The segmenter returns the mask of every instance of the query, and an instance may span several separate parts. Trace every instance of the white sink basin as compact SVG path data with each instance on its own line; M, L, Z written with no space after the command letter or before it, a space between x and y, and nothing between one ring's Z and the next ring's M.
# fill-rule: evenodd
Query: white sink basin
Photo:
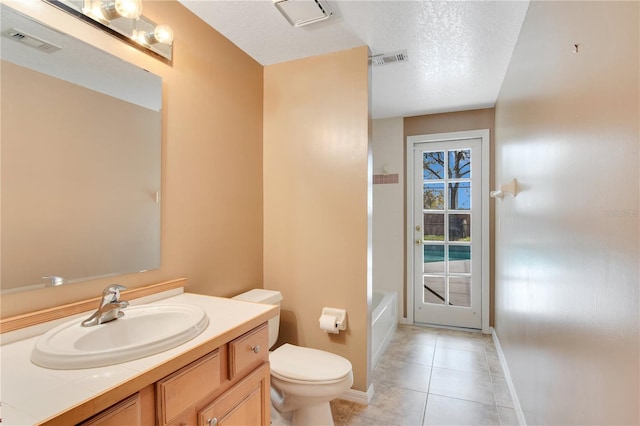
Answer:
M85 318L75 319L52 329L37 339L31 357L32 362L43 367L55 369L83 369L116 364L143 357L170 349L188 341L201 333L208 326L208 317L201 307L184 304L154 304L129 307L121 310L126 314L119 319L103 324L87 327L79 325Z

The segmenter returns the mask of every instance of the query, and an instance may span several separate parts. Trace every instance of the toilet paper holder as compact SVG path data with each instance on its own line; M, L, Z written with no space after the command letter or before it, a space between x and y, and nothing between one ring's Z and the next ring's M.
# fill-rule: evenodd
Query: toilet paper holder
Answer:
M324 307L322 310L321 316L318 321L321 321L323 317L330 316L335 317L336 329L339 331L346 330L347 326L346 314L346 310L337 308ZM326 329L325 332L329 332Z

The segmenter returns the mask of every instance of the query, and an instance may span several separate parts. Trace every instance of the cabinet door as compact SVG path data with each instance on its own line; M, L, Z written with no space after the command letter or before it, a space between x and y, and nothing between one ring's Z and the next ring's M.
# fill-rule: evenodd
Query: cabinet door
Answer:
M226 392L198 413L198 426L235 426L258 425L268 425L270 421L270 373L269 364L267 361Z
M154 389L153 385L149 385L133 395L117 403L87 420L83 421L79 426L155 426L155 412Z
M133 395L91 418L81 423L80 426L117 426L128 425L133 426L142 425L142 409L140 399L140 394L137 393Z

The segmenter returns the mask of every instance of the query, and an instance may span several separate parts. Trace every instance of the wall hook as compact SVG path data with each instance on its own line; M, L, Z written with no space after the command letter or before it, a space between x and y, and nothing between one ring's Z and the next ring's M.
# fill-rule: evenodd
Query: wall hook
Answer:
M515 178L509 183L504 185L501 185L499 190L490 192L490 196L496 198L503 199L505 194L509 194L513 197L516 197L518 188L517 182Z

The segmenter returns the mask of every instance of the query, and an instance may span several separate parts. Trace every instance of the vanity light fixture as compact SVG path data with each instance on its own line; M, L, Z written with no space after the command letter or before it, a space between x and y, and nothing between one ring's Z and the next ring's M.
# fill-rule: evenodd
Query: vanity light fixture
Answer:
M157 24L149 19L142 15L142 0L42 0L59 8L127 43L136 48L152 55L164 62L171 63L174 34L170 26L166 24Z
M278 10L293 27L298 27L321 21L330 17L332 13L325 0L273 0L274 5Z

